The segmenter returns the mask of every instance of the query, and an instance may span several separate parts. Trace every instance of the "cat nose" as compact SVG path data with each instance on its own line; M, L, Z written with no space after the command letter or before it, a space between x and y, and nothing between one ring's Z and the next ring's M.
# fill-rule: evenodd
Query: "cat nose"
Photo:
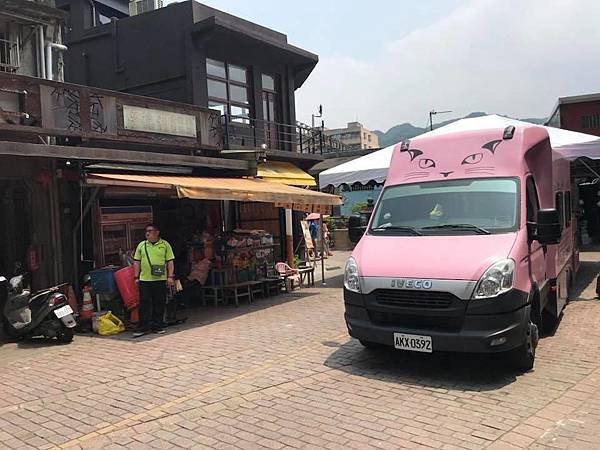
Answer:
M440 174L441 174L445 177L447 177L452 173L454 172L452 171L448 172L440 172Z

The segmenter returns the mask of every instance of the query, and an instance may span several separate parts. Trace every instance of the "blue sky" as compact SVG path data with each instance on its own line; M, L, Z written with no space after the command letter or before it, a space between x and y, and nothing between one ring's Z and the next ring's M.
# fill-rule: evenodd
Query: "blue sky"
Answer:
M359 120L369 128L385 130L398 123L408 122L425 127L430 109L453 110L452 116L460 117L474 111L503 114L518 118L548 116L558 97L600 91L600 0L395 0L350 1L220 0L202 0L205 4L287 34L289 42L319 55L320 61L308 80L296 93L297 118L307 123L319 104L323 104L326 126L332 128L342 126L348 121Z

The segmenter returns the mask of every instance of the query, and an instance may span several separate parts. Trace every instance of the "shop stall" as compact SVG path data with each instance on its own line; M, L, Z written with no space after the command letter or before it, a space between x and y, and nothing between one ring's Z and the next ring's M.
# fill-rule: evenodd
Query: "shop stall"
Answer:
M131 254L137 243L144 239L143 230L146 223L155 222L160 226L161 236L172 244L176 258L176 274L192 299L205 305L231 303L235 304L278 293L282 287L281 278L274 270L276 263L287 259L283 236L287 227L282 227L279 218L288 216L286 210L327 212L329 207L340 202L339 197L254 178L209 178L128 174L96 174L86 175L85 186L100 188L93 211L93 234L95 267L101 267L110 264L121 267L131 261Z

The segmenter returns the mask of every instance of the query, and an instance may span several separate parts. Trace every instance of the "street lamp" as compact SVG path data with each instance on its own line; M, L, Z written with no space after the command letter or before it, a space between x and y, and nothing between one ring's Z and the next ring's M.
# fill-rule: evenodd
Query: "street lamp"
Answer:
M453 112L449 110L445 111L435 111L435 109L433 109L429 112L429 116L430 130L433 130L433 115L447 113Z
M322 116L322 105L319 105L319 113L318 115L312 114L312 121L311 123L312 127L310 128L314 129L315 127L315 118L321 118Z

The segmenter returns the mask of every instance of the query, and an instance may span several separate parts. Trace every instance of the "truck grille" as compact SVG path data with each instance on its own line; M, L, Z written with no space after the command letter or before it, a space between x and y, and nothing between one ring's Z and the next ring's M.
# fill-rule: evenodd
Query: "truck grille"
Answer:
M452 294L445 292L415 291L411 290L379 289L374 292L376 302L380 304L385 305L409 308L444 309L449 308L454 301L459 299Z

